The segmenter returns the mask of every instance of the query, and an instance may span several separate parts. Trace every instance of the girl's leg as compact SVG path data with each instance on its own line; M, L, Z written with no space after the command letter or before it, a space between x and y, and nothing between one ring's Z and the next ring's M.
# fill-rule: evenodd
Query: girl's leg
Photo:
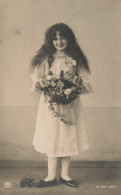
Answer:
M69 181L70 180L72 179L69 177L69 172L70 158L72 157L68 156L70 157L62 157L61 160L62 164L61 177L64 179Z
M43 180L48 181L54 180L56 176L56 172L58 163L58 159L60 158L57 157L48 157L48 176Z

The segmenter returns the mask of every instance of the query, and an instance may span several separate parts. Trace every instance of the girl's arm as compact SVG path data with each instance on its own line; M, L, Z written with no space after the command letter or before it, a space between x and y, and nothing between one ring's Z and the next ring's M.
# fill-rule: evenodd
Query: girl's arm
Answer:
M83 82L83 84L86 88L88 92L89 93L93 93L93 91L92 87L90 83L89 74L89 73L83 68L79 70L79 75L81 78Z
M36 85L38 84L42 85L42 78L44 77L45 71L45 64L44 61L41 65L37 65L34 70L34 72L30 75L30 79L31 78L33 83L31 89L32 92L36 92Z

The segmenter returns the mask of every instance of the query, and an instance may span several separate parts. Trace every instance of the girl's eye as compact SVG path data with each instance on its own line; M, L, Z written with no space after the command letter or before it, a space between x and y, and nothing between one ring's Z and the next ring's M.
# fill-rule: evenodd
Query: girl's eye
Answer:
M53 38L54 41L57 41L57 38Z
M61 37L61 40L65 40L67 38Z
M66 38L62 37L61 36L60 40L66 40ZM57 38L53 38L53 41L57 41L58 39Z

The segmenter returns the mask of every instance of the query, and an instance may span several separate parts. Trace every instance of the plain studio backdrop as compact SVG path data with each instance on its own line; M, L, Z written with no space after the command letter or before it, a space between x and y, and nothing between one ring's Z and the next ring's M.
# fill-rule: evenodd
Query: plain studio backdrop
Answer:
M90 81L94 92L88 95L82 96L82 101L84 109L86 124L90 138L90 149L81 152L79 156L72 157L74 160L99 161L121 161L121 146L120 142L121 138L121 89L121 67L120 65L121 61L120 57L121 51L121 47L120 43L121 39L120 33L121 15L121 0L35 0L0 0L0 57L0 126L0 146L1 150L0 155L0 160L42 160L46 158L46 156L35 151L32 145L32 141L35 129L37 108L39 101L39 95L34 94L30 91L32 83L30 76L30 63L31 59L37 50L40 48L44 38L44 34L47 28L56 23L63 22L70 26L74 32L82 49L88 58L91 71Z

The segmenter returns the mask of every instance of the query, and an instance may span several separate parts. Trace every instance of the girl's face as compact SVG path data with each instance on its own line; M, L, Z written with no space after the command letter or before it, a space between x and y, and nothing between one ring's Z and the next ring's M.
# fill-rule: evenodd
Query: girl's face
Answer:
M56 32L56 37L53 41L53 44L56 49L57 50L61 51L65 50L68 45L68 40L62 36L61 36L59 31Z

